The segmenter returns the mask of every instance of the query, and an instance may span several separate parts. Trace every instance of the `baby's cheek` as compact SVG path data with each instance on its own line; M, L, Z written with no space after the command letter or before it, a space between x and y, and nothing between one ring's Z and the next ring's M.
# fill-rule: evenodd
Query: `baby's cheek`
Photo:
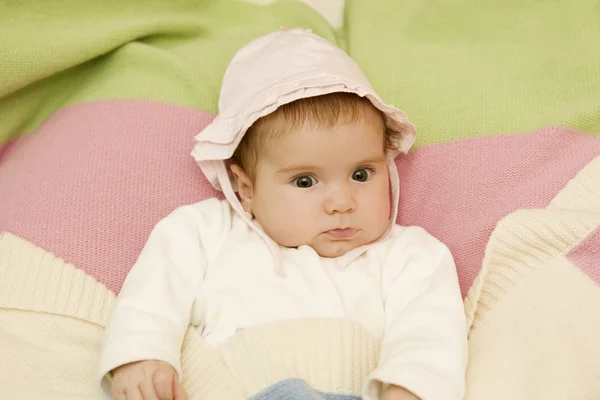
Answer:
M296 194L291 193L281 197L279 202L275 206L278 210L279 218L287 225L296 225L296 226L304 224L310 219L315 217L315 207L314 203L310 198L310 196L303 196L296 193Z
M307 193L303 193L298 189L287 191L282 197L280 206L285 209L285 212L291 216L305 217L313 212L314 208L314 196L307 195Z
M371 221L373 229L378 231L381 230L386 230L389 224L390 212L391 212L389 192L388 188L383 186L384 185L369 193L369 198L366 204L368 204L366 211L369 215L368 219Z
M289 210L287 219L286 219L285 223L294 229L299 233L310 229L311 225L314 225L318 218L318 214L315 210L315 205L309 201L300 201L297 199L289 201L286 206Z
M385 211L386 205L389 209L390 199L390 192L388 184L385 182L378 182L371 187L367 191L363 192L363 206L366 204L376 205L379 209L383 208Z

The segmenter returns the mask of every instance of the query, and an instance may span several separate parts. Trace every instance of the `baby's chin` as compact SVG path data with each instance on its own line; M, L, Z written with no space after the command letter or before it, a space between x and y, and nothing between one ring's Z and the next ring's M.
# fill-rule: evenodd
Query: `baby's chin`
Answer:
M353 250L362 246L368 245L378 241L383 235L385 230L376 233L360 231L357 237L346 240L336 240L329 238L324 232L307 240L303 240L298 238L293 242L278 241L277 238L272 238L281 246L291 248L298 248L302 246L307 246L313 249L320 257L327 258L335 258L340 257Z
M327 241L325 242L311 244L310 247L312 247L319 256L326 258L335 258L340 257L353 250L363 245L369 244L369 242L357 241Z

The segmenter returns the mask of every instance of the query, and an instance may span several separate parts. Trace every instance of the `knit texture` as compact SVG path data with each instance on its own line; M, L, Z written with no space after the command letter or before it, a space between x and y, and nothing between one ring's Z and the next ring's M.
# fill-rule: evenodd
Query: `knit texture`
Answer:
M11 234L5 233L0 236L0 280L2 287L0 294L0 303L4 307L19 310L28 310L65 315L70 317L84 319L92 323L103 325L106 320L115 295L108 291L92 277L40 248L22 240Z
M375 369L379 354L379 341L358 325L347 320L331 319L300 319L262 325L246 329L233 337L223 345L213 348L207 346L195 330L188 331L183 347L194 351L183 351L182 360L185 387L191 397L199 399L277 399L276 394L286 393L294 400L300 395L314 396L343 396L334 399L360 397L363 383L371 371Z
M57 110L69 105L112 99L143 99L179 105L201 110L216 111L221 79L227 64L237 49L254 38L285 26L299 26L308 28L332 41L336 40L332 29L314 10L298 2L279 3L263 6L229 0L180 0L176 1L148 0L141 6L138 0L80 2L76 0L61 0L52 3L4 2L0 3L0 14L6 16L0 29L0 112L4 121L0 129L0 144L25 133L30 133Z
M418 145L440 143L459 139L504 134L519 134L550 126L566 126L582 132L600 132L600 54L595 49L600 39L600 10L595 0L584 0L574 3L568 0L559 0L548 3L532 1L522 2L483 2L476 0L460 0L449 2L439 2L404 0L378 0L374 1L348 0L346 14L348 52L357 60L383 98L401 106L419 130Z
M2 398L20 400L43 399L56 400L60 399L71 400L82 399L105 400L110 398L102 393L96 382L96 372L103 328L113 301L114 295L89 275L38 247L16 236L6 233L0 236L0 361L0 394Z
M597 343L597 333L600 328L600 285L586 270L589 266L578 264L578 260L594 259L594 272L600 268L600 237L597 233L600 226L600 157L597 157L566 186L545 209L520 210L504 218L493 233L487 247L482 271L467 297L465 304L469 327L470 355L467 377L467 399L593 399L597 399L600 392L600 348Z

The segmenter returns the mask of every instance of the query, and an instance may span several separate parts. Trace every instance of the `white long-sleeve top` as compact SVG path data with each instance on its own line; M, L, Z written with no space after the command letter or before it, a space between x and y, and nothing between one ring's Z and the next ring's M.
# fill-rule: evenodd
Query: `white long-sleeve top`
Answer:
M344 318L357 322L382 341L379 364L365 383L363 400L378 399L378 383L401 385L425 400L463 400L467 358L466 327L462 301L455 266L449 249L421 228L395 226L390 237L374 244L364 253L341 270L333 259L320 257L311 247L282 248L285 276L275 274L272 254L263 239L238 216L226 201L210 199L193 205L182 206L158 223L125 281L107 325L100 358L99 373L100 379L119 365L142 360L161 360L172 365L181 377L180 354L184 335L189 325L198 326L208 345L219 345L243 328L281 320L316 317Z

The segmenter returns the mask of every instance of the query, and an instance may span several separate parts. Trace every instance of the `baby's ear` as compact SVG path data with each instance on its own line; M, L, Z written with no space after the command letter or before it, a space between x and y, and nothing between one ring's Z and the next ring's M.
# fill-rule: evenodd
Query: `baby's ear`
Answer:
M252 193L252 182L248 176L241 167L235 164L231 164L230 169L235 180L237 185L238 191L239 196L243 207L246 212L252 213L251 209Z

